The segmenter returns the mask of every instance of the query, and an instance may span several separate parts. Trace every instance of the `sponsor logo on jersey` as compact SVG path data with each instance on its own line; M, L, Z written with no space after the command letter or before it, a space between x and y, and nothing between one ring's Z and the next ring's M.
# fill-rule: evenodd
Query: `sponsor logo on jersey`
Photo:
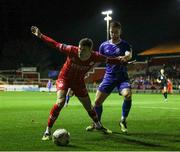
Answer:
M88 71L89 70L91 66L84 66L72 63L71 66L71 67L73 70L84 71ZM90 64L90 63L89 62L89 64ZM94 63L93 62L93 64L94 64Z

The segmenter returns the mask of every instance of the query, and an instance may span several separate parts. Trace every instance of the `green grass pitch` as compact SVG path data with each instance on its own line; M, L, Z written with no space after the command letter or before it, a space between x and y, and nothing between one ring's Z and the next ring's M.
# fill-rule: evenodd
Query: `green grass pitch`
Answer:
M46 92L0 92L0 151L107 151L121 151L126 150L131 151L139 151L143 150L148 151L154 151L158 150L165 151L180 151L180 95L169 95L167 103L163 102L163 96L160 94L133 94L133 103L128 120L128 127L129 133L126 135L122 134L118 125L121 115L122 97L117 94L113 94L104 102L104 110L102 118L102 123L114 132L110 135L105 135L100 132L86 132L85 128L89 125L91 121L86 112L76 97L72 97L70 100L69 106L61 111L60 115L53 128L53 130L60 128L66 128L71 134L71 140L68 146L63 147L59 147L53 144L52 141L41 141L41 138L46 126L49 112L56 99L56 94L54 93L50 94ZM90 93L92 101L94 100L95 93Z

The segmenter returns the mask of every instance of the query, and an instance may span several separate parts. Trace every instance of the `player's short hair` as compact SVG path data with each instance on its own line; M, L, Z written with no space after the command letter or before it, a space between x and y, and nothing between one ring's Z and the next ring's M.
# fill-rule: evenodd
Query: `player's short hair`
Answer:
M121 29L121 25L120 22L116 21L112 21L110 24L110 28L117 28Z
M79 41L79 45L84 46L88 46L86 47L92 48L93 46L93 41L89 38L84 38Z

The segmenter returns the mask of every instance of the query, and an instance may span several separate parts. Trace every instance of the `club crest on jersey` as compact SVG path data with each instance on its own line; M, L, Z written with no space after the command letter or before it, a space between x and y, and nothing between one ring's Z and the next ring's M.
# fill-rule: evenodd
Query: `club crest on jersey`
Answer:
M63 87L64 83L62 80L58 80L57 79L56 84L59 88Z
M105 53L109 53L110 52L107 48L107 50L105 50Z
M118 53L120 52L120 49L118 48L116 48L115 52Z

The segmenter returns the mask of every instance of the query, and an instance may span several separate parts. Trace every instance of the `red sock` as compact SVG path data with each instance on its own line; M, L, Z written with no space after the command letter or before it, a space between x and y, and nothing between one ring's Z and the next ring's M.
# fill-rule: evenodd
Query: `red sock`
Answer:
M59 113L61 109L57 104L54 104L54 105L51 110L50 113L48 120L48 127L50 127L51 128L59 115Z

